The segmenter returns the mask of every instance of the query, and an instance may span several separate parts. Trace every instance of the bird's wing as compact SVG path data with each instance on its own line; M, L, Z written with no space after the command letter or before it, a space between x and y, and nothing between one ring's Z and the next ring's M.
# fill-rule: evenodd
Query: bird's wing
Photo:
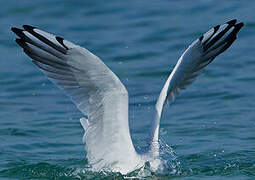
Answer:
M105 168L110 168L121 162L124 163L131 163L136 157L136 153L130 136L128 120L128 94L124 86L119 79L101 60L86 49L76 45L68 41L31 26L23 25L24 29L12 28L12 30L19 38L15 40L23 49L26 54L31 58L33 63L41 69L48 77L52 81L60 87L73 101L81 112L85 114L88 118L81 118L81 124L85 130L85 134L83 139L86 143L87 157L89 162L96 171Z
M156 106L156 113L155 118L152 122L151 129L151 141L158 141L158 132L160 119L164 106L172 103L181 90L185 88L192 83L205 67L213 61L215 57L222 53L231 46L237 37L236 36L239 31L242 27L243 23L236 24L236 20L235 19L221 25L218 25L211 29L198 39L193 42L185 51L181 56L173 70L165 83L157 101Z

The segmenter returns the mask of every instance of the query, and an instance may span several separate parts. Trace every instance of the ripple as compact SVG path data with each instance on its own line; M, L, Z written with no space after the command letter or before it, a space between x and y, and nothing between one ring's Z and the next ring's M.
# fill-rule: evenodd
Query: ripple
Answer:
M190 1L173 0L169 1L158 1L138 0L122 1L110 0L105 3L98 1L81 1L77 2L54 0L39 0L35 1L1 1L0 5L4 7L0 13L1 20L0 39L0 136L0 178L29 179L129 179L135 178L154 179L182 179L186 180L195 179L251 179L255 176L254 145L254 101L254 84L255 80L254 71L254 35L255 1L200 0ZM146 150L146 143L140 139L146 139L149 129L149 121L152 117L155 104L162 86L176 63L177 59L189 44L209 28L233 18L237 18L245 23L245 25L236 41L230 49L218 57L205 71L197 81L181 93L174 103L165 108L162 119L160 134L170 147L166 147L166 158L169 168L165 174L151 173L145 167L126 176L117 173L91 172L84 157L84 146L81 141L83 130L79 122L79 117L83 116L67 98L37 70L14 42L15 37L10 31L10 27L25 24L30 24L60 35L87 48L103 59L106 64L121 78L129 92L131 136L141 152ZM171 150L171 146L176 153Z

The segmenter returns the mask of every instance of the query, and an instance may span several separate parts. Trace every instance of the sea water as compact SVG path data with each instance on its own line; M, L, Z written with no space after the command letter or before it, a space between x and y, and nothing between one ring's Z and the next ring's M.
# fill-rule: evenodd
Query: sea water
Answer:
M255 62L255 15L254 11L255 1L201 0L187 1L181 0L165 1L139 0L119 1L115 0L101 1L83 1L53 0L21 1L9 0L0 2L1 7L0 18L0 179L119 179L137 177L168 179L237 179L253 179L255 175ZM237 40L228 50L214 60L196 81L179 95L174 103L164 110L160 130L160 136L164 146L162 150L163 154L168 160L168 171L163 173L153 173L136 171L126 176L116 173L92 172L87 170L88 163L85 157L86 153L82 142L83 130L78 119L83 116L66 96L41 73L31 62L14 41L15 37L9 28L13 26L20 27L24 24L32 25L65 38L86 48L98 56L116 73L128 90L130 101L130 127L131 135L137 150L142 153L146 148L147 136L155 102L163 85L179 57L192 41L215 25L224 23L234 18L246 23L241 31Z

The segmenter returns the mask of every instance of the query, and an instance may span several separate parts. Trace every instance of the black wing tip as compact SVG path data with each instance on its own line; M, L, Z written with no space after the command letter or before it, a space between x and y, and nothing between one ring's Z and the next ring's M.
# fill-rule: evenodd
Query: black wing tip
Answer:
M214 28L214 31L217 32L217 31L220 27L220 25L216 25Z
M228 20L227 24L232 25L232 26L236 24L237 20L238 19L233 19L229 21Z
M27 45L23 39L15 39L16 43L23 48L25 48Z
M25 36L23 32L25 30L17 28L14 27L10 29L15 33L15 34L21 38L24 38Z
M201 42L203 40L204 36L202 35L199 39Z
M68 49L68 47L64 44L63 39L64 41L64 38L57 36L56 35L56 39L67 51Z
M214 32L213 35L217 32L220 27L220 25L216 25L214 28Z
M244 23L243 22L237 23L237 20L235 19L232 20L227 22L226 21L225 26L227 23L227 27L226 27L213 38L211 39L213 36L219 29L223 25L218 25L214 27L214 31L213 35L204 42L203 45L205 45L204 48L205 52L206 51L215 44L218 40L222 38L226 32L227 32L232 28L234 28L230 33L227 38L227 39L224 40L224 42L228 41L228 43L226 44L230 45L225 47L228 47L235 41L236 37L237 34L244 25Z
M245 25L243 24L245 23L241 22L237 24L235 24L235 27L239 29L239 30Z
M11 27L11 31L13 32L19 36L22 34L23 34L23 29L20 29L15 27Z
M234 33L235 37L237 34L241 29L244 25L244 23L242 22L239 23L234 25L233 35Z
M20 31L24 31L23 30L15 27L11 27L11 31L13 31L15 33Z
M23 25L23 28L27 31L33 31L36 27L29 25Z
M214 32L213 33L206 41L205 40L203 44L206 44L213 36L218 30L220 27L220 25L217 25L213 27Z

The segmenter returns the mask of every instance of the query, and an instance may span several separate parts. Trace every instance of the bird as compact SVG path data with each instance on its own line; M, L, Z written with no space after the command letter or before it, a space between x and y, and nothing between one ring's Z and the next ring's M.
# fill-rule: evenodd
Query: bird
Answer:
M88 50L61 37L51 34L36 27L24 24L22 29L14 27L10 28L17 36L16 42L31 59L34 64L54 83L67 94L78 108L84 115L80 122L85 131L83 138L85 144L86 156L92 171L105 171L118 172L122 174L127 174L149 163L151 171L155 171L160 167L162 163L159 151L159 131L161 115L166 106L174 102L176 96L184 89L193 82L196 78L205 68L209 64L220 54L227 50L236 39L239 31L245 24L234 19L223 24L215 26L194 41L183 53L180 57L165 83L156 102L154 117L151 122L149 137L148 151L143 153L138 153L135 148L130 135L128 114L129 108L129 99L127 90L118 77L95 55Z

